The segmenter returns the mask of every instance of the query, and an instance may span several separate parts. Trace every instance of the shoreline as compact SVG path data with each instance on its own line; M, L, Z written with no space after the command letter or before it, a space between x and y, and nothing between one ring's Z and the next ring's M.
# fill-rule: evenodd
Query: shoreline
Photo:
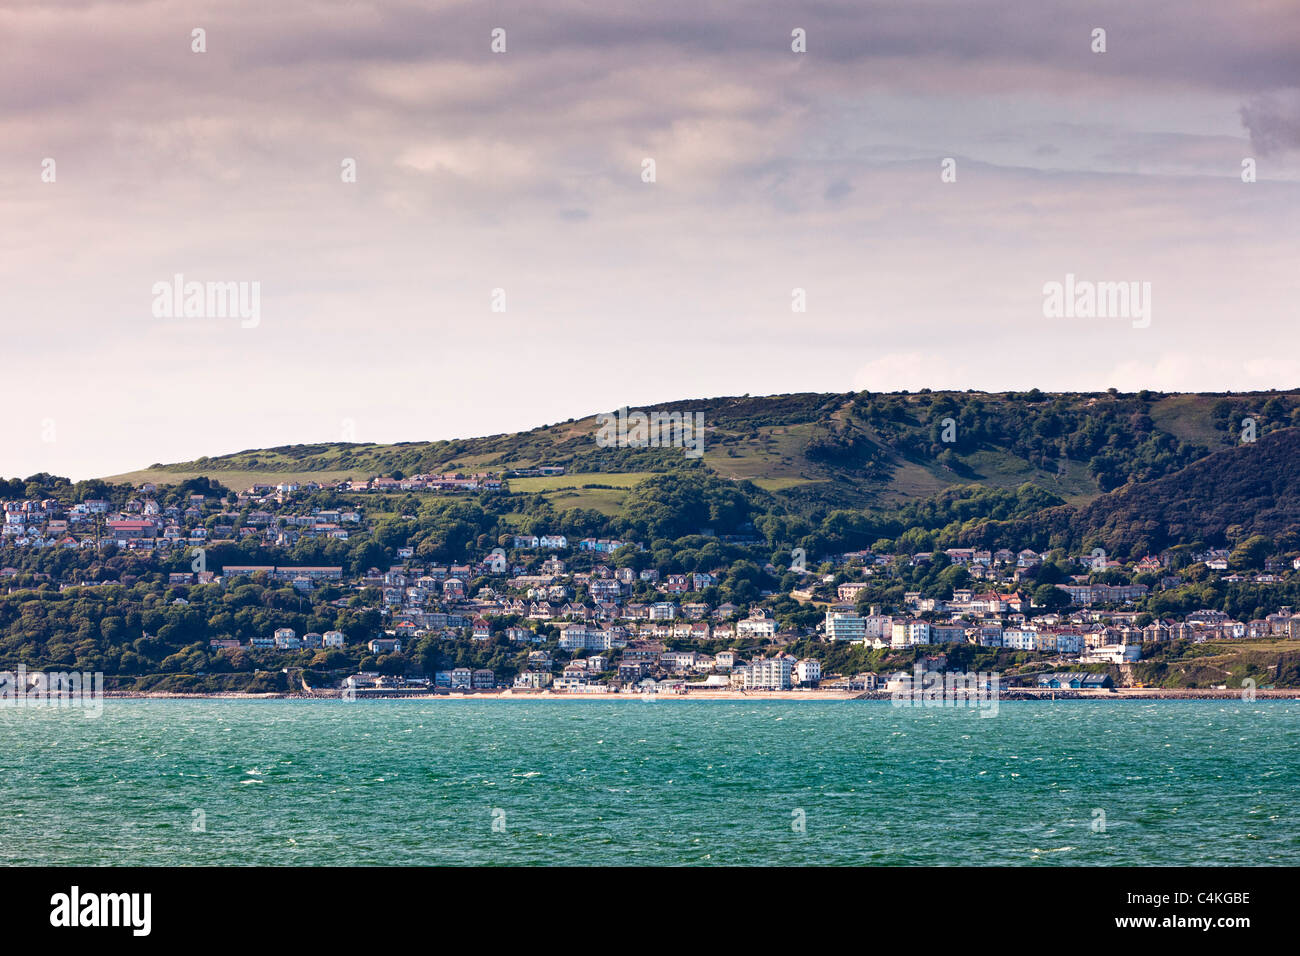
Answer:
M634 693L574 693L547 691L531 691L408 693L357 691L356 700L471 701L493 700L512 701L681 701L724 701L737 702L767 700L800 702L813 701L892 701L893 693L884 691L865 692L832 690L768 691L747 692L710 690L693 692L644 694ZM1017 688L999 693L1000 702L1034 701L1043 702L1086 700L1126 701L1175 700L1242 700L1241 691L1194 688L1121 688L1114 690L1044 690ZM219 693L131 692L117 691L103 693L104 700L154 699L203 700L341 700L340 692L314 694L250 693L229 692ZM1254 700L1300 700L1300 688L1292 689L1257 689Z

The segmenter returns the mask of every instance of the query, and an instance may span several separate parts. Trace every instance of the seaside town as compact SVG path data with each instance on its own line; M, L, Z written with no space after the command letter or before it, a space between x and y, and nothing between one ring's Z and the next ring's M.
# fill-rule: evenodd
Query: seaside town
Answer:
M220 633L186 659L192 670L295 669L294 692L397 696L420 694L685 694L831 691L862 693L897 691L914 681L914 666L898 667L899 660L937 672L972 663L970 650L1013 653L1007 685L1067 690L1105 690L1126 682L1130 666L1162 645L1257 639L1300 640L1300 617L1283 603L1258 618L1238 619L1214 607L1160 614L1157 596L1178 588L1190 574L1202 583L1280 586L1300 574L1300 555L1268 554L1249 570L1231 549L1152 554L1123 563L1096 549L1087 554L1042 553L1026 548L956 548L908 553L861 550L818 556L815 567L798 551L778 562L754 534L724 535L718 543L756 558L688 571L658 565L646 542L523 531L468 542L472 560L432 562L398 541L385 565L350 568L343 564L211 562L216 553L282 552L377 532L373 516L387 494L477 495L508 490L510 478L564 473L556 466L502 474L386 476L358 482L255 484L239 492L194 492L165 500L158 485L143 483L116 506L103 497L71 502L51 498L3 501L0 556L59 551L123 556L170 570L157 575L168 605L185 607L206 587L230 594L250 583L295 596L299 606L349 611L349 629L308 629L285 616L246 638ZM61 593L122 585L26 570L0 560L0 588ZM846 667L855 648L893 666L875 671ZM313 504L322 492L349 503L334 508ZM930 588L906 584L942 570ZM482 658L496 659L498 666L474 666Z

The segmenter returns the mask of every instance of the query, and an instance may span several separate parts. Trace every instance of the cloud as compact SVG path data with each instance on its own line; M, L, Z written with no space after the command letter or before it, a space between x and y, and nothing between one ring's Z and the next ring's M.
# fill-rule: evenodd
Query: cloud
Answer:
M853 185L844 179L837 179L829 184L822 196L829 202L835 202L846 197L853 191Z
M1147 389L1174 392L1219 391L1245 391L1300 387L1300 360L1268 357L1222 357L1200 354L1178 353L1161 356L1153 362L1127 362L1117 365L1110 374L1109 380L1113 386L1124 391Z
M1084 15L1069 1L924 4L911 0L824 0L797 8L668 0L640 8L575 0L344 4L325 18L312 0L233 0L198 13L180 1L0 3L0 219L20 226L0 234L0 286L10 324L0 399L17 411L4 469L31 473L49 467L82 476L250 446L330 438L346 416L373 440L405 440L504 431L608 407L706 394L815 389L957 387L1128 387L1293 384L1292 352L1300 172L1295 120L1300 14L1292 0L1259 0L1247 10L1209 0L1098 0ZM1042 322L1041 285L1068 273L1154 282L1157 307L1152 329ZM264 319L258 328L151 320L149 289L178 271L208 281L261 281ZM1255 185L1238 181L1244 150L1275 154ZM1110 53L1089 52L1090 29L1107 26ZM939 159L957 157L958 182L940 183ZM807 288L809 313L791 313L791 288ZM207 29L208 53L190 53L192 27ZM492 54L488 34L507 28L508 53ZM792 27L808 30L808 53L790 51ZM508 312L487 311L493 288L507 290ZM58 443L40 441L42 418L58 420ZM39 181L43 158L57 159L57 183ZM103 368L148 369L148 376L104 377ZM656 159L658 182L641 182L643 158ZM357 182L340 181L342 159L356 159ZM50 368L79 386L50 390Z
M1260 155L1269 155L1279 152L1300 148L1300 88L1286 91L1266 94L1254 98L1240 109L1242 124L1249 132L1252 145Z

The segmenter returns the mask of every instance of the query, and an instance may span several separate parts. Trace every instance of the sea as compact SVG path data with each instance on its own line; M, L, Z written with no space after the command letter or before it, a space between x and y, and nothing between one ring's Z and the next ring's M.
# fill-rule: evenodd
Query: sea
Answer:
M974 710L895 706L891 701L651 700L357 700L108 699L97 718L75 710L0 708L0 860L9 865L609 865L698 866L845 865L1284 865L1300 859L1300 700L1002 702L994 715Z

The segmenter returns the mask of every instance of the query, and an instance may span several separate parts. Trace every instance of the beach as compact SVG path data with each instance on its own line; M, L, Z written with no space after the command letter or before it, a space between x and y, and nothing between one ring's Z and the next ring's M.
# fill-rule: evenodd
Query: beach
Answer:
M740 702L766 700L789 702L816 702L858 700L890 701L894 695L888 691L851 691L836 689L802 689L786 691L742 691L712 688L683 692L631 693L577 693L551 690L443 691L356 690L354 699L384 700L515 701L672 701L700 700ZM1000 692L998 698L1003 701L1026 701L1239 700L1243 700L1242 689L1203 688L1127 688L1087 690L1067 689L1009 688ZM248 700L319 700L344 699L341 690L327 689L312 693L197 693L106 691L103 696L107 699ZM1284 689L1254 689L1254 699L1300 699L1300 688Z

